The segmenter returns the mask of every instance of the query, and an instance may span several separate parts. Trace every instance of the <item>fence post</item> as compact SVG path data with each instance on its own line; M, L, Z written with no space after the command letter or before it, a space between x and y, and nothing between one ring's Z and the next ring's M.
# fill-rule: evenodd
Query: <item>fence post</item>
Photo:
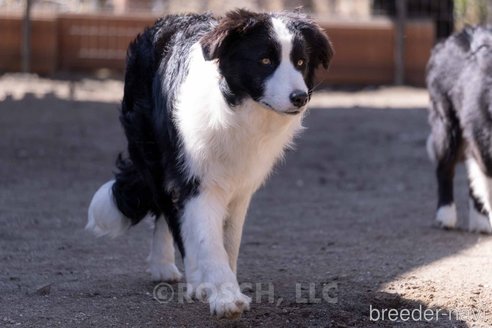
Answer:
M406 0L394 0L396 5L396 19L395 30L396 34L395 41L395 72L394 81L396 85L400 85L404 84L405 79L404 72L404 68L405 36L406 7Z
M25 0L25 9L23 17L22 32L22 70L25 74L30 72L31 52L31 14L32 0Z

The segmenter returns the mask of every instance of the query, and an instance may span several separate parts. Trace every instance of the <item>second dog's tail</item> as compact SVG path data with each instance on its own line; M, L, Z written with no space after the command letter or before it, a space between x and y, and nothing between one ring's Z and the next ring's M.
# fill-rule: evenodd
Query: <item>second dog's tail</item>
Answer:
M119 172L115 175L115 179L107 182L98 189L91 201L88 212L88 221L85 229L93 231L98 236L107 235L113 237L121 235L131 226L136 224L142 220L148 213L153 211L153 201L152 192L133 165L129 160L124 160L120 157L118 161Z

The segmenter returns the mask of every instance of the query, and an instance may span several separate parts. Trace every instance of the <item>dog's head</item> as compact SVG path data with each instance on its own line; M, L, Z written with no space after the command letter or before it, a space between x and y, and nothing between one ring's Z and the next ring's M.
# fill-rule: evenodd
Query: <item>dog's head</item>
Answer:
M231 105L239 105L243 99L250 98L268 108L283 114L298 114L304 109L310 98L313 86L315 70L319 66L328 67L333 54L333 49L327 37L318 25L304 15L296 13L269 14L263 13L255 13L244 10L236 10L228 13L211 32L205 35L201 40L202 49L206 60L217 60L223 80L221 86L223 94Z

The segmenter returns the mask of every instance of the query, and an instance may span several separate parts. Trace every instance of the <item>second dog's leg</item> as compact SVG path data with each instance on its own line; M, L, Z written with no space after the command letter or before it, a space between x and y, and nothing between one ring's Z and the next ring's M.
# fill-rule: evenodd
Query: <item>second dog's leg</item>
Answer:
M227 197L213 191L205 191L186 202L184 210L181 228L185 252L185 267L187 282L197 297L205 295L210 305L210 312L220 317L226 317L231 318L239 316L245 310L249 309L250 298L241 293L236 277L229 264L229 258L224 246L224 221L227 214Z
M457 213L455 203L454 204L453 184L455 164L456 163L444 160L439 162L436 171L438 187L438 208L436 214L436 219L439 225L445 228L454 228L457 223Z
M439 225L446 228L454 228L457 223L457 213L453 193L453 182L456 165L461 155L462 149L462 132L459 123L452 105L448 99L441 95L434 95L431 99L431 103L429 119L431 126L431 133L427 141L427 150L430 158L436 165L436 175L438 187L438 200L436 216L436 220Z
M174 240L164 217L156 218L151 250L148 258L149 266L148 272L150 272L153 281L177 281L181 280L182 276L175 264L175 257Z
M492 224L490 216L491 210L491 187L492 181L483 172L474 158L468 158L466 164L468 173L470 190L469 215L469 231L475 232L492 233Z

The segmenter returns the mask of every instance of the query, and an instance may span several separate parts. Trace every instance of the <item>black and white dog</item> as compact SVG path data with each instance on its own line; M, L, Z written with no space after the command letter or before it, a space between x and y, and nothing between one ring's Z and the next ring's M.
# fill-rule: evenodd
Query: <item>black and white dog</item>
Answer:
M184 258L185 273L190 295L205 292L212 313L220 317L236 317L249 308L250 298L241 293L236 277L236 269L243 224L252 195L262 184L275 164L300 130L303 116L312 91L315 69L320 66L327 68L333 53L329 40L319 26L302 14L292 13L270 14L236 10L217 20L210 15L181 15L164 17L137 38L129 47L123 100L120 118L128 140L128 158L118 157L115 179L104 184L95 194L89 208L87 228L99 235L119 235L148 215L156 217L154 236L149 260L151 277L156 280L175 281L183 277L175 265L174 242Z
M467 27L462 31L457 33L435 47L428 65L427 84L431 99L429 118L431 133L427 142L429 157L437 164L438 198L438 207L436 218L440 225L447 228L454 228L457 223L457 215L453 195L453 180L456 163L464 160L468 171L470 201L469 202L469 230L475 232L492 233L492 51L492 30L484 27Z

